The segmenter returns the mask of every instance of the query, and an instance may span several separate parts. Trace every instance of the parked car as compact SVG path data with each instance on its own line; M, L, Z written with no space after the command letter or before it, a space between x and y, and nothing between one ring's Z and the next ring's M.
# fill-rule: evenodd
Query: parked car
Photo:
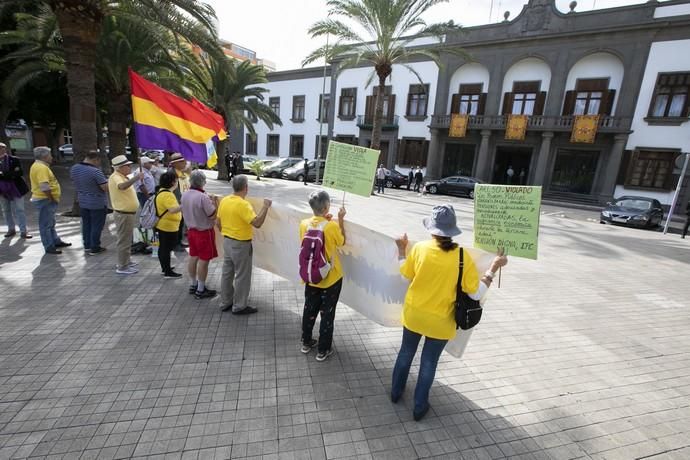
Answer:
M662 222L664 213L661 204L658 200L650 198L634 196L624 196L617 199L612 203L608 203L606 208L601 211L600 219L600 223L604 224L608 223L624 225L643 228L643 227L652 228L658 227Z
M476 184L481 184L482 182L478 179L472 177L460 176L451 176L435 181L430 181L425 184L425 190L432 194L440 194L466 196L473 199L474 197L474 189Z
M322 179L325 169L325 160L302 160L293 166L286 169L282 172L281 177L285 179L303 181L304 179L304 165L306 161L308 161L309 169L307 180L311 181L316 179L316 161L319 161L320 165L320 170L319 175Z
M293 166L300 162L304 161L303 159L295 158L282 158L275 160L264 168L264 177L280 178L282 173L284 170Z
M60 154L63 158L72 157L73 157L73 144L65 144L57 148Z
M241 155L242 160L243 164L243 168L238 172L244 175L252 171L248 167L259 158L247 155Z
M385 188L399 188L402 186L406 186L408 181L408 176L403 174L396 170L385 169L385 173L386 177L385 182Z

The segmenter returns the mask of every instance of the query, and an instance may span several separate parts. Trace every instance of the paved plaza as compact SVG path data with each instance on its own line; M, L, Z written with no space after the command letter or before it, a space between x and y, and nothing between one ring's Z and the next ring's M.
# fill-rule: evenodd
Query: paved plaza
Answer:
M187 293L188 280L163 280L157 258L136 256L142 270L135 276L115 275L114 226L109 216L104 255L86 256L81 247L79 219L59 217L58 233L74 245L59 256L44 256L35 225L35 211L29 205L34 240L14 239L0 241L0 458L125 458L129 457L247 459L566 459L690 459L690 242L673 235L603 225L550 212L542 215L539 261L512 259L502 274L501 289L492 288L482 323L477 327L462 360L443 354L430 398L432 409L422 422L413 422L411 402L418 360L413 368L406 393L397 405L389 401L391 374L402 330L378 326L342 304L337 307L334 341L336 354L322 364L298 351L303 297L301 286L256 269L249 304L260 309L257 315L237 316L219 312L219 298L197 301ZM472 201L420 195L394 190L383 197L347 197L348 219L393 236L405 231L414 239L425 238L420 221L438 201L454 202L464 231L460 241L471 245ZM251 179L249 195L270 197L279 202L302 203L314 185ZM64 165L55 168L67 192L60 210L66 210L72 199ZM219 288L220 262L212 262L208 285ZM209 180L210 191L227 194L227 184ZM177 254L172 261L184 273L185 256Z

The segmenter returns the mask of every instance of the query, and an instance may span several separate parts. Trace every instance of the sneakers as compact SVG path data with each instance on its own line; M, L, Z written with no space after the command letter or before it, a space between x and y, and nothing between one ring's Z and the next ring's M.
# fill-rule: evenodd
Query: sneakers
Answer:
M22 232L20 236L23 239L30 239L34 237L27 232Z
M413 412L413 419L416 421L420 421L428 412L430 408L430 404L427 404L424 408L420 409L419 410L415 408Z
M247 315L257 313L258 311L257 309L253 307L248 306L243 309L238 311L232 311L233 316L234 315Z
M106 248L100 247L96 247L98 248L93 248L88 250L88 254L91 255L96 255L106 251Z
M137 267L139 264L136 262L130 260L130 262L126 265L129 267Z
M197 290L197 285L190 285L188 290L189 294L195 294Z
M211 298L216 296L216 290L215 290L204 288L204 291L201 292L197 291L194 294L194 298L198 300L202 299Z
M171 279L178 278L182 277L182 274L174 272L175 271L171 271L167 273L164 273L164 278Z
M47 248L45 251L46 254L50 254L57 255L62 254L62 251L53 247L49 247L51 248Z
M330 349L325 352L318 352L318 354L316 356L316 360L320 362L322 362L329 358L334 352L332 349Z
M5 238L9 238L14 236L16 235L16 231L12 230L14 231L8 231L4 236Z
M138 269L129 265L124 267L119 267L116 269L116 273L119 274L127 275L134 274L138 273Z
M312 348L316 346L318 342L316 339L313 339L306 343L303 342L300 351L305 354L308 354L311 350Z
M72 246L72 243L60 241L60 242L55 244L55 247L58 248L68 247Z

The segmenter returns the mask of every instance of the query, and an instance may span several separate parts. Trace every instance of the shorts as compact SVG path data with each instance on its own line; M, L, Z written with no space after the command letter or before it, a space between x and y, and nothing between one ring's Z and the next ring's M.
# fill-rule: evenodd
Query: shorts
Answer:
M208 261L219 256L216 247L214 229L200 230L189 228L188 230L187 237L189 245L189 253L191 257L197 257L201 260Z

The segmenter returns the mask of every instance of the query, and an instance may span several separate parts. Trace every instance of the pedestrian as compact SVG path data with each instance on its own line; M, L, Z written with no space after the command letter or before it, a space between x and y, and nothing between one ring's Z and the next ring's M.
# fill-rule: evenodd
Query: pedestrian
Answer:
M15 219L16 218L20 233L20 237L24 239L29 239L33 237L27 232L24 196L30 191L23 177L23 172L19 158L15 156L8 154L6 144L0 142L0 205L2 209L8 229L5 238L16 236Z
M231 156L231 163L229 172L230 172L228 181L231 182L234 177L238 174L237 167L238 161L237 156L234 152Z
M242 155L238 152L236 152L235 159L236 157L236 162L235 175L243 174L245 172L244 169L244 163Z
M410 191L410 189L414 180L414 171L411 167L408 173L408 177L407 190Z
M180 153L174 153L170 156L169 163L169 168L174 171L177 177L178 181L177 187L174 190L174 194L179 204L181 200L181 195L190 189L189 176L188 172L190 168L185 159ZM174 251L179 252L184 252L188 245L184 240L186 227L183 219L179 227L177 243L174 248Z
M451 238L462 233L458 227L455 212L451 205L434 206L431 216L424 219L423 223L432 238L418 243L407 253L408 238L406 234L396 240L399 257L402 261L400 271L410 282L405 298L402 314L403 333L401 345L393 371L392 379L391 400L395 404L403 394L412 362L422 336L425 338L414 396L413 420L418 421L428 412L430 406L428 400L439 358L447 342L456 336L454 305L456 300L461 248ZM507 257L501 255L495 257L488 271L482 275L478 273L475 263L467 252L463 250L463 272L461 287L472 299L479 300L491 284L497 270L507 264Z
M330 269L319 283L305 283L305 301L302 320L302 343L301 352L307 354L318 342L316 361L325 361L333 352L332 346L335 314L342 286L343 271L337 250L345 244L344 218L347 212L343 206L339 211L337 224L329 213L330 205L330 198L327 192L321 190L310 193L309 204L315 216L302 220L300 224L300 240L304 241L305 236L309 230L319 229L327 263L330 264ZM320 315L319 341L312 339L312 333L317 315Z
M305 186L307 185L310 168L309 162L308 160L304 160L304 171L303 182Z
M131 260L132 233L136 222L136 215L139 205L134 186L137 181L143 180L143 173L139 172L129 179L132 162L124 155L118 155L111 160L111 164L114 169L108 180L108 189L112 207L114 211L114 218L116 226L117 252L117 258L116 273L127 275L138 273L137 264Z
M509 185L513 183L514 170L513 170L511 165L509 165L507 170L506 171L506 180Z
M90 255L96 255L106 251L101 245L101 235L106 221L107 211L107 202L108 180L101 169L101 154L97 151L88 151L83 161L72 166L70 170L70 176L74 184L77 195L77 200L79 204L82 229L82 236L84 251Z
M414 192L421 192L421 188L424 176L420 167L421 166L417 166L414 177L415 177L415 181Z
M376 172L377 186L377 193L384 194L386 172L383 166L383 164L380 164Z
M246 199L248 192L248 181L247 176L239 174L233 178L232 185L234 193L223 198L219 205L217 215L218 225L224 237L224 259L221 278L221 310L225 312L231 309L233 314L241 315L256 313L257 309L247 304L251 286L252 262L253 251L252 246L253 228L259 228L263 225L272 202L268 199L264 199L263 206L257 215L251 205Z
M143 180L139 181L135 184L135 189L140 206L143 207L149 197L155 194L156 186L156 181L153 175L152 171L154 164L154 160L144 156L140 158L140 169L144 176Z
M177 175L174 171L169 170L161 176L160 186L158 191L155 196L155 200L156 212L159 219L155 227L159 241L158 257L164 278L179 278L183 275L176 273L171 265L171 253L177 243L178 236L178 232L182 219L181 208L174 192L179 185L179 180Z
M232 169L233 158L229 151L224 154L224 161L225 165L228 175L228 181L229 183L232 179L233 174Z
M53 160L50 148L44 146L40 146L33 149L35 160L30 169L31 200L39 212L38 221L41 241L47 254L62 254L60 248L72 246L72 244L61 240L56 231L55 213L61 196L61 187L50 167Z
M524 168L521 168L519 175L520 186L521 185L525 185L526 183L526 172Z
M188 226L189 255L188 264L188 272L191 282L189 293L194 295L196 299L210 298L216 296L216 291L207 287L206 282L210 261L218 256L215 240L214 227L218 203L215 196L211 197L205 192L206 178L205 174L199 170L194 170L190 176L190 190L182 194L181 207L183 217Z
M690 200L687 204L686 209L686 219L683 230L681 238L683 238L684 239L687 234L688 230L690 227Z

